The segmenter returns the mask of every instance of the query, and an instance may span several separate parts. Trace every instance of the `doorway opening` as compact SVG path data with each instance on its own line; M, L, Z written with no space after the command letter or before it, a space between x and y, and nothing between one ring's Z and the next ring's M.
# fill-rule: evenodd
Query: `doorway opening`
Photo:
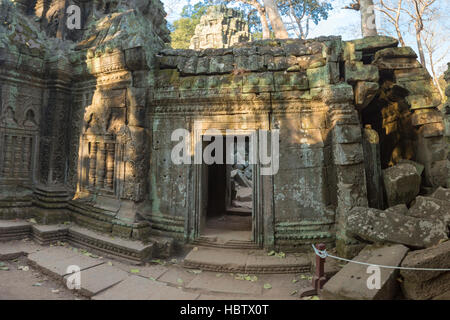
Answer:
M254 195L253 178L254 165L250 164L250 140L248 136L237 137L233 136L227 136L223 141L223 161L205 166L203 172L205 185L203 195L205 200L204 221L203 228L201 228L201 239L220 245L225 245L240 242L253 242L253 211L254 203L253 199ZM211 142L208 141L205 147L209 144L214 142L215 137L211 137ZM216 157L213 150L212 156Z

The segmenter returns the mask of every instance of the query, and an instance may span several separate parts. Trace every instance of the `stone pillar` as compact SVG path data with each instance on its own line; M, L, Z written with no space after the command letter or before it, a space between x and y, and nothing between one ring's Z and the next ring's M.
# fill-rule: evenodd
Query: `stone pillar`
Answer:
M103 142L99 142L99 151L97 167L97 188L103 188L104 186L105 171L106 161L106 144Z
M378 133L372 129L370 125L367 125L363 130L363 142L364 160L366 176L368 198L369 206L373 208L384 209L384 203L381 164L379 138Z
M9 135L5 135L5 148L4 155L3 172L3 176L5 177L9 176L11 172L12 156L12 136L8 134Z
M446 140L444 136L444 123L442 113L436 108L425 108L421 109L415 109L411 121L416 130L417 138L415 146L416 161L424 165L424 183L426 187L435 188L439 186L447 186L447 180L448 170L447 147Z
M97 149L97 144L96 142L92 142L90 143L89 162L89 184L91 187L95 187L96 183L96 177Z
M349 210L356 206L368 207L366 180L365 173L362 141L361 126L357 112L353 104L353 90L351 86L347 84L331 85L324 90L323 98L329 107L329 119L332 132L332 146L333 160L336 174L337 190L336 227L336 244L339 256L352 257L356 255L363 246L356 240L351 238L346 235L346 217Z
M111 143L107 143L107 149L106 170L106 178L105 187L108 189L112 190L113 188L114 168L115 144Z

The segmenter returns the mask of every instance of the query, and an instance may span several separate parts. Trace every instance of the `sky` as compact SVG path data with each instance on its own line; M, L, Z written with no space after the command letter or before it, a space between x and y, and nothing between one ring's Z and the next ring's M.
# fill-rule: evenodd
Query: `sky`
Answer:
M308 38L314 38L319 36L338 35L342 36L343 41L357 38L361 38L360 23L360 14L358 11L343 9L344 6L349 4L352 0L332 0L333 10L330 11L328 19L320 22L312 27ZM167 21L172 22L178 18L184 5L188 4L188 0L163 0L167 14ZM450 50L448 50L450 43L450 30L447 25L447 33L449 36L443 40L445 44L438 53L437 56L444 56L437 68L437 72L441 73L446 70L446 63L450 61ZM412 33L405 36L405 42L417 52L416 40ZM450 8L450 0L436 0L439 6ZM381 12L376 12L376 22L379 27ZM192 5L199 1L197 0L190 0Z

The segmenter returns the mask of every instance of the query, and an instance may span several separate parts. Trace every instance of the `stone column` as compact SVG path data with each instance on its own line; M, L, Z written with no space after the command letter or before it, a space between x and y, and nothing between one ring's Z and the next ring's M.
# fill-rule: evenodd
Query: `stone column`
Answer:
M362 130L358 115L353 103L353 91L351 86L347 84L331 85L325 89L323 97L325 101L329 106L329 119L332 132L332 148L333 160L336 174L337 192L336 225L336 244L339 255L349 257L355 256L362 247L355 239L349 238L346 234L346 219L348 211L355 206L367 207L368 205L365 173L361 130Z
M96 183L96 173L97 153L97 144L96 142L92 142L90 143L89 162L89 184L91 187L95 187Z
M412 124L416 129L417 138L415 148L416 160L420 163L424 165L424 182L426 187L434 188L447 185L448 167L449 160L447 158L447 147L446 140L444 136L444 122L442 113L435 107L431 108L415 109L411 119Z
M99 145L99 151L97 167L97 187L99 188L103 188L104 186L105 171L106 163L106 145L104 142L100 142Z
M363 143L364 159L367 187L369 207L380 209L384 209L384 204L382 175L381 166L380 153L379 134L367 124L363 131Z
M105 187L108 189L112 190L113 188L114 169L115 149L115 144L111 143L107 143L107 149L106 170L106 176Z
M11 171L12 149L11 151L12 145L12 136L10 135L5 135L5 148L4 155L3 172L3 176L6 177L10 175Z

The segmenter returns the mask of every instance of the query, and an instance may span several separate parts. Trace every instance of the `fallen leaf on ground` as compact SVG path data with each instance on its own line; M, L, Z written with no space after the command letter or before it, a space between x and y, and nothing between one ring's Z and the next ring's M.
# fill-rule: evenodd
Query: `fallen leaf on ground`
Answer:
M202 273L202 270L188 270L188 272L195 274L199 274Z
M130 272L133 273L138 273L141 271L138 269L131 269Z
M291 296L296 294L297 293L299 292L296 290L292 291L290 294Z
M31 286L42 286L42 283L41 283L37 282L39 283L35 283Z
M265 284L264 285L264 289L271 289L272 288L271 284L267 283Z

